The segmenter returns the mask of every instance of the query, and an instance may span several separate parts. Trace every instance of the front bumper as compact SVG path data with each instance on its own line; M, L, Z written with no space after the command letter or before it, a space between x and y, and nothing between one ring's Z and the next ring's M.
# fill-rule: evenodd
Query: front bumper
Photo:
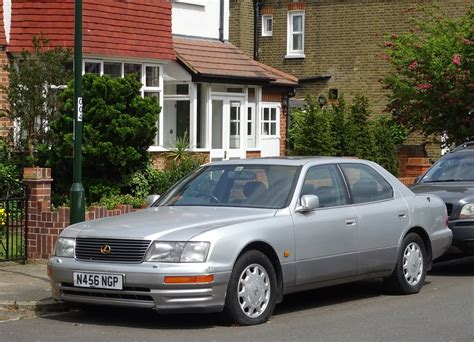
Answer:
M197 264L172 264L143 262L139 264L127 264L78 261L72 258L51 257L48 264L52 286L52 291L54 299L71 302L149 308L155 309L161 312L184 311L221 311L224 306L227 287L231 272L210 272L212 268L207 263ZM114 290L77 287L73 286L73 272L107 273L116 274L122 274L124 279L123 290ZM164 284L164 276L207 275L214 274L214 281L210 283L198 284Z
M459 249L465 254L470 254L470 255L474 254L474 220L453 220L449 222L449 227L453 232L453 246Z

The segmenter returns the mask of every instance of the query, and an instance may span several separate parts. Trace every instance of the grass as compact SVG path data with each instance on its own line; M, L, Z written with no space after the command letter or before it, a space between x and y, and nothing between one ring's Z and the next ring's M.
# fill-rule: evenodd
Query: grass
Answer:
M7 244L6 227L0 227L0 261L5 260L23 259L25 254L26 242L24 238L24 233L20 232L10 232L8 238L8 247ZM8 250L8 256L7 253L7 248Z

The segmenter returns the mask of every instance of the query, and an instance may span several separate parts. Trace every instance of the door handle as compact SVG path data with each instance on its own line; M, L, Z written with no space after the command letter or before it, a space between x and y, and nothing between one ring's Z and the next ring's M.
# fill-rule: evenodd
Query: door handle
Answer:
M354 219L346 219L345 222L346 226L355 226L356 224L356 220Z
M398 216L400 219L403 219L407 217L407 214L405 213L399 213Z

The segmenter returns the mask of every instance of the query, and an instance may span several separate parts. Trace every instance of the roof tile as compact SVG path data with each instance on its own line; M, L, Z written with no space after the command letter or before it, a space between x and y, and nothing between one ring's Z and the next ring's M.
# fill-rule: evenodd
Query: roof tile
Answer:
M274 85L295 86L298 84L298 79L293 76L255 61L250 58L243 52L231 43L214 40L179 37L175 36L173 39L175 52L179 61L188 67L196 76L240 78L257 79Z
M152 59L175 60L171 32L171 2L167 0L124 0L120 1L112 0L83 0L83 51L87 54L100 56L129 57ZM32 49L31 42L33 36L43 33L52 46L59 46L73 48L74 44L74 0L12 0L12 19L10 44L7 50L15 54L25 49Z

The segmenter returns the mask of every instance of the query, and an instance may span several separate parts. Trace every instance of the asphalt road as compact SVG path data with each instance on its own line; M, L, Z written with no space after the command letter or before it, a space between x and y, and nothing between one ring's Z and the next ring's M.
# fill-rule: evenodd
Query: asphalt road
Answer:
M474 258L438 263L427 277L427 281L420 294L409 296L393 296L383 294L380 281L367 281L301 293L287 296L282 304L278 305L270 322L259 326L247 327L228 326L219 314L195 315L158 315L152 311L109 308L91 308L30 319L0 323L0 341L114 341L321 341L474 341Z

